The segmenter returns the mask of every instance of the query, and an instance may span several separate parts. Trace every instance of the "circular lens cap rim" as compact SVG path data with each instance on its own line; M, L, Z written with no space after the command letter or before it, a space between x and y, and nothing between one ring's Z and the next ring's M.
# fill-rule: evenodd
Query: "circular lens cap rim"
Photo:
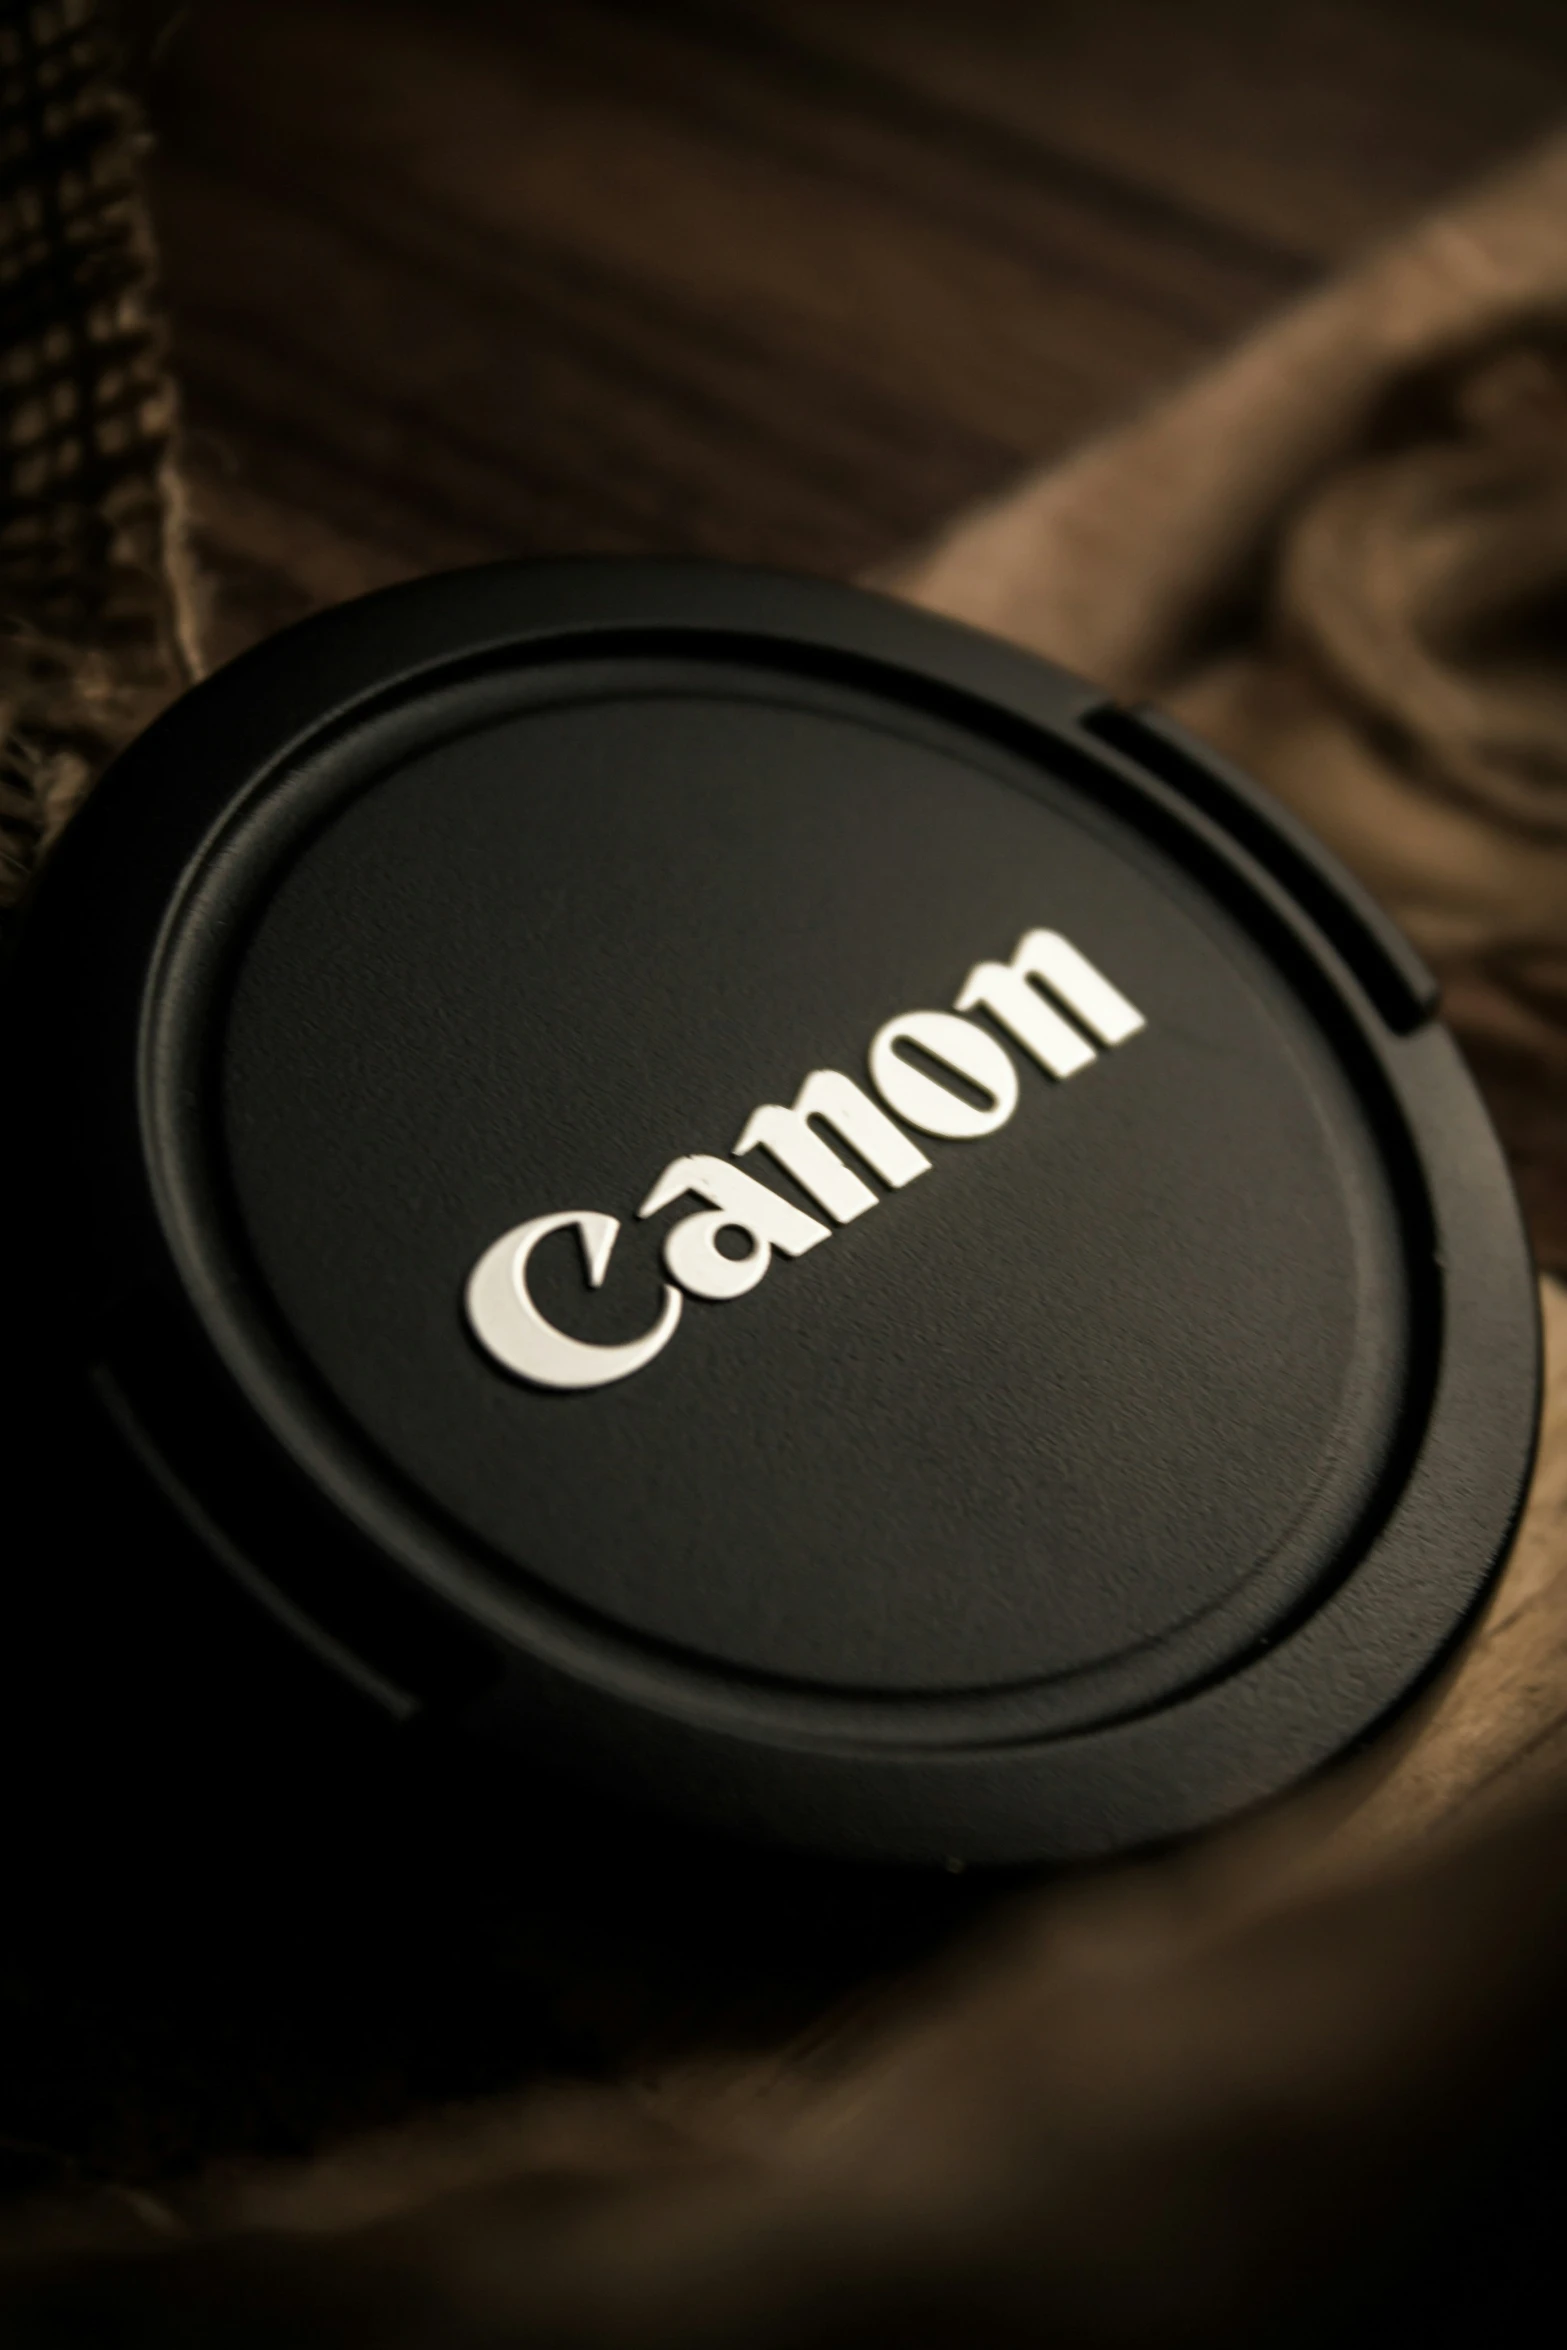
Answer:
M1319 1603L1233 1669L1154 1711L1055 1737L969 1744L850 1736L636 1657L621 1644L552 1636L503 1607L478 1627L500 1675L443 1708L475 1737L572 1766L711 1826L869 1858L1006 1863L1124 1849L1204 1827L1306 1776L1363 1738L1437 1670L1482 1601L1512 1538L1532 1463L1540 1379L1537 1298L1506 1167L1455 1045L1394 971L1381 1000L1345 958L1285 853L1268 860L1268 827L1298 857L1301 833L1210 754L1177 742L1174 770L1148 764L1159 736L1094 724L1111 706L1098 691L1003 643L857 589L724 567L596 560L486 567L395 588L300 624L194 690L124 756L67 835L23 928L16 955L34 1070L69 1138L66 1198L93 1214L92 1264L135 1268L128 1292L162 1339L138 1358L143 1389L167 1377L171 1426L195 1377L256 1419L241 1477L290 1477L313 1489L347 1546L473 1620L475 1581L449 1575L425 1528L410 1559L407 1512L376 1505L360 1466L275 1403L276 1358L257 1357L243 1304L216 1274L203 1221L213 1210L180 1177L190 1073L170 1062L168 1009L199 881L232 855L250 804L327 744L498 664L627 646L724 639L782 663L836 663L944 711L1038 740L1187 833L1309 958L1398 1110L1424 1194L1438 1312L1426 1321L1426 1400L1397 1493L1370 1545ZM1310 873L1358 921L1365 903L1313 847ZM1180 758L1223 788L1205 803L1181 792Z

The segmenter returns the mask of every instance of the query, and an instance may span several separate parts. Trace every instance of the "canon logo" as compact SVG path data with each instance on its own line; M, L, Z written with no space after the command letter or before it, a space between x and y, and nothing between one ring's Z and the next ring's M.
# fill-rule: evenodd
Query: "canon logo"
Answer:
M992 1133L1011 1118L1020 1096L1016 1063L995 1035L963 1015L983 1011L1054 1080L1068 1080L1096 1057L1095 1045L1118 1046L1145 1026L1144 1016L1070 942L1055 932L1034 929L1021 939L1010 963L982 962L970 971L951 1011L918 1010L887 1021L868 1047L868 1074L880 1101L839 1070L813 1070L789 1107L768 1103L751 1114L733 1147L736 1157L764 1151L838 1225L878 1205L878 1193L817 1130L824 1127L890 1189L902 1189L932 1164L888 1111L923 1135L967 1141ZM701 1154L676 1158L662 1171L637 1212L646 1219L687 1195L706 1204L674 1225L664 1241L665 1291L654 1327L632 1342L599 1346L573 1337L543 1317L529 1290L528 1263L541 1240L575 1226L589 1285L602 1286L620 1229L619 1219L598 1211L568 1210L541 1216L505 1232L479 1259L468 1282L465 1307L475 1337L499 1364L532 1384L561 1391L598 1387L632 1375L665 1349L680 1323L685 1293L714 1301L740 1297L765 1278L775 1250L797 1258L832 1237L831 1228L728 1159ZM717 1245L725 1229L749 1236L749 1253L732 1258ZM940 1069L967 1083L963 1094L940 1080ZM924 1066L904 1055L913 1046Z

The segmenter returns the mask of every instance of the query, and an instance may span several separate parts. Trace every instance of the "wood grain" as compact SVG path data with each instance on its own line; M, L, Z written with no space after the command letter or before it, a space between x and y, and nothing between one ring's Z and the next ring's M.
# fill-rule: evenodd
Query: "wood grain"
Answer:
M1373 236L1535 133L1567 104L1567 13L1547 0L1182 0L535 0L209 0L171 28L152 72L153 187L187 404L189 473L210 580L217 655L308 608L435 565L564 549L699 552L846 574L881 563L963 503L1148 397Z

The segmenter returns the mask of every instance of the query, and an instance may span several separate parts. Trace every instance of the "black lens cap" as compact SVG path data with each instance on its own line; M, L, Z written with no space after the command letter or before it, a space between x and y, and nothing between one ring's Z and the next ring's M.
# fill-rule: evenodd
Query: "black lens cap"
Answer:
M389 591L290 630L189 695L117 766L68 836L30 907L5 999L31 1104L24 1155L42 1217L29 1344L80 1372L80 1395L186 1535L386 1712L448 1723L505 1771L557 1765L705 1826L863 1857L994 1862L1109 1851L1193 1830L1285 1787L1361 1738L1421 1684L1472 1614L1510 1540L1532 1455L1539 1385L1535 1289L1503 1160L1417 960L1350 880L1268 799L1190 739L999 643L855 590L714 566L592 563L487 568Z

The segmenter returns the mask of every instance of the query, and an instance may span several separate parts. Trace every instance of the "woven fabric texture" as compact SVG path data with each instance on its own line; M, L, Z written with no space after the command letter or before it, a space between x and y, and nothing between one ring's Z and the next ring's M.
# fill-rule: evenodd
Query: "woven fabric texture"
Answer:
M0 591L0 905L11 902L104 763L193 675L194 635L170 451L174 404L154 294L153 246L135 178L138 114L115 78L117 34L92 0L0 4Z

